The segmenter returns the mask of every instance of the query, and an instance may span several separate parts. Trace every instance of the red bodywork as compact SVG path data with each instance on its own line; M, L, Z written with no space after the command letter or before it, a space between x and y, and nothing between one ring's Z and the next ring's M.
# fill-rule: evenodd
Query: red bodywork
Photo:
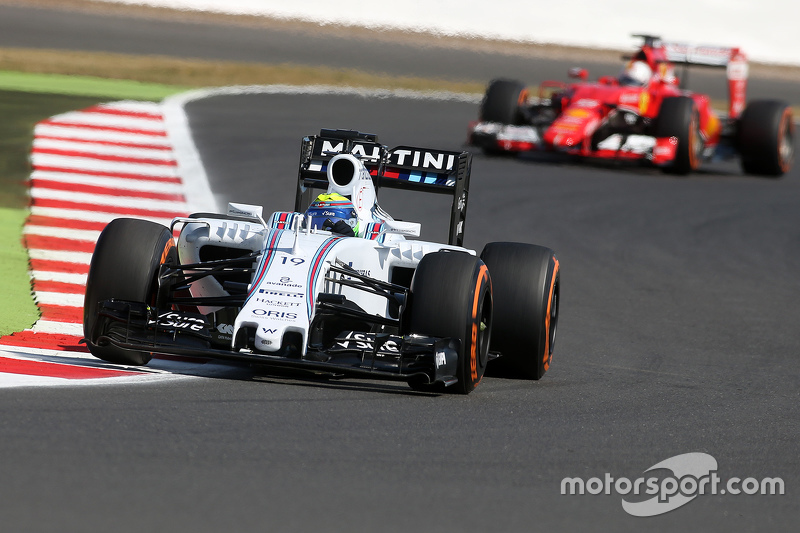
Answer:
M470 125L470 141L492 151L519 152L537 150L550 150L583 156L616 159L646 159L658 165L670 164L676 156L677 137L658 137L654 133L662 103L665 97L688 96L694 101L698 115L700 135L705 153L711 154L720 142L724 126L736 120L741 114L745 104L747 77L746 57L738 49L711 47L694 48L676 44L666 44L655 38L644 36L646 42L629 60L646 62L652 71L652 78L643 86L623 86L617 76L604 76L594 82L587 82L588 74L585 69L570 69L569 76L580 80L572 83L545 81L539 87L535 101L526 89L520 97L520 106L536 116L528 125L509 125L501 129L497 123L475 122ZM727 67L729 98L727 117L722 119L711 107L708 96L681 89L675 71L676 58L680 63ZM618 134L616 138L603 142L607 131ZM543 118L549 112L551 119Z

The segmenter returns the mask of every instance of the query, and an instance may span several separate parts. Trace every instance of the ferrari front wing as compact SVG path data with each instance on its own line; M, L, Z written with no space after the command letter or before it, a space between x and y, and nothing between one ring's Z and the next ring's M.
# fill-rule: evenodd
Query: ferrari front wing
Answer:
M668 165L676 158L678 138L670 137L659 138L645 135L614 133L593 145L589 142L571 143L567 142L553 146L545 142L537 127L522 125L512 125L488 122L479 122L472 125L469 137L469 143L490 152L506 152L513 153L543 151L551 151L591 158L629 160L647 160L658 166Z

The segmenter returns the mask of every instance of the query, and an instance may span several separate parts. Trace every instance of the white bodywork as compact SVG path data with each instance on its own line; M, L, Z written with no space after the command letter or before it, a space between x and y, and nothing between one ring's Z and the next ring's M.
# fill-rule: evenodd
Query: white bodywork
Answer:
M241 327L255 328L255 350L268 353L280 350L286 332L297 332L303 336L303 354L307 347L309 326L314 317L315 304L320 293L340 294L369 314L389 317L387 298L326 280L332 264L347 265L360 274L389 283L395 268L415 268L424 255L444 249L462 250L475 255L474 251L450 245L407 239L406 236L419 236L420 224L394 221L377 206L373 183L360 161L347 153L333 158L349 158L356 168L349 185L333 184L330 174L333 164L329 165L330 192L337 192L353 199L363 223L382 223L381 233L371 238L345 237L309 227L303 214L277 212L266 221L261 217L262 207L242 204L230 204L228 214L231 218L205 217L175 219L183 224L177 244L181 264L200 263L200 250L205 246L230 248L260 253L247 293L247 298L232 326L232 344ZM215 278L208 276L192 283L190 291L194 297L225 296L230 295ZM201 307L200 312L207 315L217 308Z

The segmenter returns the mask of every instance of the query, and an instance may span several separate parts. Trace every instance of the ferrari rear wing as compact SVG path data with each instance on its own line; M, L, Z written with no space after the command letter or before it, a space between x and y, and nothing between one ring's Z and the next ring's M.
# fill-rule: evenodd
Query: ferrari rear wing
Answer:
M696 66L725 68L728 82L729 103L728 116L732 119L738 118L741 114L746 103L746 91L748 75L748 68L747 57L739 48L710 45L697 45L662 41L658 36L637 34L632 37L642 38L644 43L639 53L627 58L637 58L640 54L646 57L652 62L666 61L684 67L681 76L681 87L685 88L688 81L688 66Z
M720 46L692 45L683 43L665 42L664 45L667 57L672 63L718 67L727 67L730 63L740 52L739 48L719 47Z
M405 146L399 146L391 149L379 143L376 135L349 130L322 129L319 135L304 137L301 144L301 154L294 211L303 212L313 200L313 189L328 190L327 164L338 153L349 153L359 157L369 171L377 192L382 188L394 188L451 195L453 198L451 212L448 244L462 246L465 225L472 155L468 152L457 152Z

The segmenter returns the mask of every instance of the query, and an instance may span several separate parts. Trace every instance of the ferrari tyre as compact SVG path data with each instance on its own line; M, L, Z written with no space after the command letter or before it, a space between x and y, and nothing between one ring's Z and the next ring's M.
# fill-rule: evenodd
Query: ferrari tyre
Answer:
M689 96L665 97L659 111L655 132L655 137L673 137L677 139L677 153L672 165L663 168L666 173L685 175L695 170L700 166L704 145L700 129L699 113L696 104Z
M520 108L525 102L527 98L527 92L524 84L516 80L496 79L490 82L480 107L480 119L484 122L495 122L505 124L519 124L521 117Z
M480 257L488 268L492 278L493 290L493 327L490 350L501 354L500 358L492 362L492 366L500 368L515 376L537 380L541 378L550 367L556 338L560 300L560 266L554 252L548 248L529 244L508 242L496 242L485 245Z
M741 165L744 172L748 174L777 177L781 176L790 170L794 156L794 125L791 107L785 102L769 100L753 101L746 107L739 121L738 136L738 144L741 155Z
M92 355L108 362L129 365L146 365L153 355L148 352L122 349L107 343L97 342L102 333L98 315L100 302L113 298L119 300L155 304L157 292L157 276L161 264L177 264L178 258L172 234L165 226L144 220L125 218L112 220L100 234L92 258L86 284L83 327Z
M443 338L447 337L461 340L458 355L457 383L444 390L467 394L476 388L483 376L487 365L492 323L492 301L491 282L487 266L478 258L467 253L441 251L425 255L418 265L412 280L410 294L410 316L408 324L410 333Z

